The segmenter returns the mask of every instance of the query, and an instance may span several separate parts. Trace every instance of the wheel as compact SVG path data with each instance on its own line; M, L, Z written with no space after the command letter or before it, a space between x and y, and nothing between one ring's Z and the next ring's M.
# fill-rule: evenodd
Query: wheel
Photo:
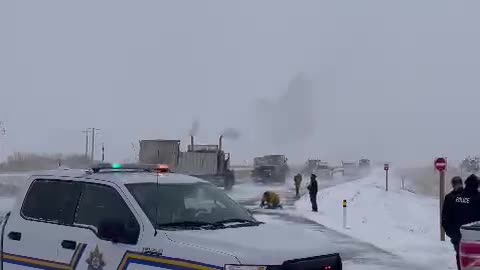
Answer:
M233 187L235 180L235 178L233 174L227 174L226 176L225 174L224 183L224 189L227 190L231 190Z

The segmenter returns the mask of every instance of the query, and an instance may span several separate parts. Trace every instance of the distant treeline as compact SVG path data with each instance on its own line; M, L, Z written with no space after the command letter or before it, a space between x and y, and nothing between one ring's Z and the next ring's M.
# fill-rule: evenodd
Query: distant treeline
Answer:
M16 152L9 156L6 161L0 164L0 172L17 172L37 170L43 170L54 169L59 167L59 165L65 166L71 168L84 168L88 167L90 163L89 159L84 156L86 155L76 154L47 154L25 153Z

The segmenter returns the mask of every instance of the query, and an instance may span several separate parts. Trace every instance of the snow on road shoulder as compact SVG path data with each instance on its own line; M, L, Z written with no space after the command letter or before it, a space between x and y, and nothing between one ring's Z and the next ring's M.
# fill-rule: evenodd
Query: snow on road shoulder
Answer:
M385 192L385 179L383 171L374 171L371 176L363 179L320 190L318 196L319 213L311 212L311 206L307 195L296 203L297 209L300 215L358 239L369 243L403 257L410 262L433 269L456 269L453 248L448 241L440 242L439 213L438 200L413 194L399 188L400 179L391 178L389 192ZM348 229L343 229L343 215L342 202L345 198L348 203L347 212L347 223Z

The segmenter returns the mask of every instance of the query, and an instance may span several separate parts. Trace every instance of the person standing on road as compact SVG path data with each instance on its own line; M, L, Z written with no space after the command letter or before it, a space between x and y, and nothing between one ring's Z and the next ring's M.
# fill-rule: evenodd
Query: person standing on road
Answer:
M299 173L295 175L294 180L295 187L296 193L296 198L299 198L300 196L300 190L302 179L302 175Z
M456 252L457 268L460 270L460 265L458 249L460 241L461 235L460 237L460 232L454 229L458 227L455 223L454 217L455 205L455 201L456 197L460 195L463 191L463 182L462 177L456 176L451 179L451 183L453 190L445 196L444 203L442 211L442 225L448 237L450 238Z
M314 212L318 212L317 199L318 188L318 184L316 180L316 175L312 173L310 179L310 183L307 188L309 191L310 199L312 206L312 211Z

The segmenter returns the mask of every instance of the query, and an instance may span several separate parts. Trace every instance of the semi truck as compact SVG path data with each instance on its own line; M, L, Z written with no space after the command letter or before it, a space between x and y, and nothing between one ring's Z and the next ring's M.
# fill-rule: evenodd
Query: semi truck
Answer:
M318 178L323 179L329 179L333 178L334 168L328 164L328 162L316 159L311 159L306 162L306 164L303 173L308 175L314 173Z
M220 187L224 187L227 190L231 190L235 183L234 171L230 167L230 153L226 153L222 148L222 142L223 136L220 136L218 144L195 144L193 135L191 141L187 148L187 151L182 152L180 149L180 140L146 140L140 141L140 149L139 158L141 163L152 164L167 164L172 171L197 177L207 180Z
M288 159L283 155L272 154L254 158L254 168L251 173L251 178L256 182L270 183L273 182L285 183L289 169L287 162Z
M360 159L358 163L359 163L359 173L363 176L368 175L370 173L371 169L370 160L365 158L361 158L363 159Z
M357 176L359 172L358 163L355 161L342 161L343 173L344 176Z

